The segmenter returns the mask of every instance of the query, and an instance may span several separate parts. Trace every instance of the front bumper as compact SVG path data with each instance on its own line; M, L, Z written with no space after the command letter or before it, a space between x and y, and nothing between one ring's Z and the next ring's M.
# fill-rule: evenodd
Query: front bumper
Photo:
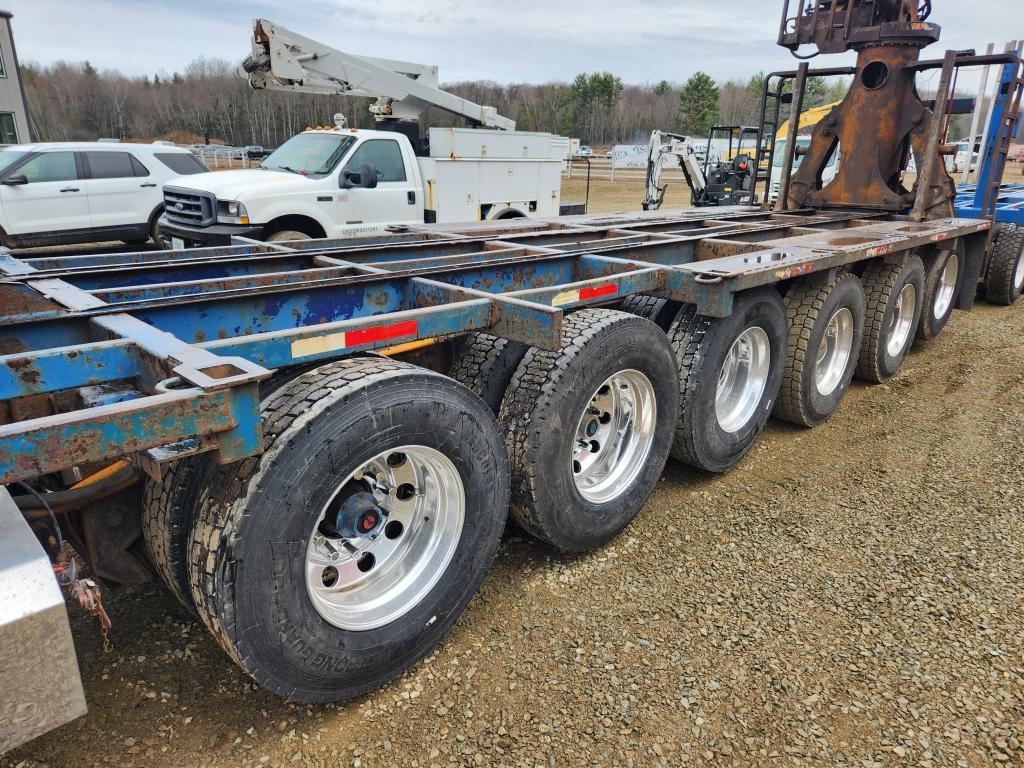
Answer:
M252 239L260 239L263 229L262 225L238 225L216 224L206 227L193 227L170 221L164 214L159 221L159 225L161 237L169 242L171 238L181 238L187 247L212 246L223 246L230 245L232 237L244 237Z
M49 559L6 489L0 485L0 595L4 596L0 603L0 756L11 749L86 713L86 704L64 600Z

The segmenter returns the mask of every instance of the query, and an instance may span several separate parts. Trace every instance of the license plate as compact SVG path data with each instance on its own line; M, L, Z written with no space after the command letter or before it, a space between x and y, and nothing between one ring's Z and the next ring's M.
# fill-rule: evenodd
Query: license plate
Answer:
M185 241L181 238L176 237L172 237L171 240L172 244L172 248L177 249L185 249Z

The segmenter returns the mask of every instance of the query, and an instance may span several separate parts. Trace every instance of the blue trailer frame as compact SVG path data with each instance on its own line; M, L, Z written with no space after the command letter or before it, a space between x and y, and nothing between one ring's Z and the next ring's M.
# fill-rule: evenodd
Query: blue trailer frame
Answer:
M1020 66L1019 60L1003 65L989 123L986 129L985 153L981 158L976 183L959 185L954 205L956 215L969 218L994 218L996 222L1024 225L1024 184L1002 184L997 191L993 189L993 180L1002 180L1008 158L999 151L1001 131L1011 130L1015 134L1018 128L1016 114L1019 107L1019 95L1014 87Z
M965 238L969 258L980 271L991 222L950 219L921 223L876 213L796 211L779 214L752 208L722 208L711 217L699 210L397 228L384 236L274 244L246 241L227 247L120 254L16 258L9 252L0 253L0 485L136 453L143 468L158 475L161 461L201 451L216 451L220 462L234 461L261 452L259 382L274 370L480 330L542 348L557 348L563 312L644 293L695 304L703 315L727 316L736 292L956 238Z

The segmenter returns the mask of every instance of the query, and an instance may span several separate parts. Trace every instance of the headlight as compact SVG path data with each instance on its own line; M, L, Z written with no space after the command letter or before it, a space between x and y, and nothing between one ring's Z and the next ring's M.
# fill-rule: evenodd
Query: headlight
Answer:
M217 206L217 219L219 223L236 224L249 224L248 214L244 205L237 201L218 201Z

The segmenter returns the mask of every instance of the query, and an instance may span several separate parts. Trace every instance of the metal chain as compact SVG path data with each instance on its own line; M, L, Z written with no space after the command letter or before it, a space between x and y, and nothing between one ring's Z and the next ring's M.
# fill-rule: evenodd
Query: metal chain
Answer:
M58 580L62 585L70 588L70 593L80 607L94 617L99 623L103 653L112 653L113 647L109 634L112 623L103 605L101 593L98 585L92 579L84 578L77 578L78 569L76 560L72 558L66 563L58 564L55 569Z

